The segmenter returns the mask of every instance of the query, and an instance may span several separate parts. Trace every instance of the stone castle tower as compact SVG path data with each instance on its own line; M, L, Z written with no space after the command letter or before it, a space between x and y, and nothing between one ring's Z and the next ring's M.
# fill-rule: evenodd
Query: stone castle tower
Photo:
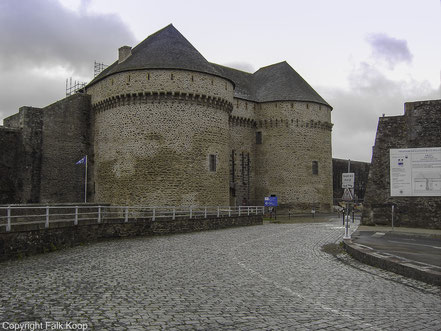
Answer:
M332 203L331 108L285 61L262 68L253 74L208 62L173 26L169 25L146 39L134 48L124 46L119 49L119 58L86 86L85 95L67 98L72 108L84 115L87 120L79 121L78 127L87 121L87 138L76 151L72 151L73 159L81 157L81 153L88 153L92 170L89 177L89 200L114 204L145 205L262 205L264 196L278 195L280 206L299 211L316 207L323 211L330 210ZM4 120L6 126L13 129L19 115L30 109L21 109L21 113ZM40 201L55 200L43 192L40 185ZM53 153L41 147L44 161L44 154ZM45 125L40 123L44 135ZM73 107L80 102L82 107ZM89 109L83 107L87 102Z

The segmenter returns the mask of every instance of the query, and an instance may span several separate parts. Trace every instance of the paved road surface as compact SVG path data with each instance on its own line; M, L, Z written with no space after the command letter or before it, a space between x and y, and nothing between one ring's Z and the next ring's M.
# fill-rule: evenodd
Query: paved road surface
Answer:
M322 245L339 241L343 233L340 219L324 223L306 224L274 224L160 237L148 237L103 242L0 264L0 327L10 327L12 322L34 322L87 323L89 330L337 330L441 330L441 289L362 264L345 255L337 257L321 251Z
M406 233L394 232L368 231L360 231L353 236L353 240L360 244L366 245L372 248L398 256L432 265L441 267L441 238L435 237L416 235Z

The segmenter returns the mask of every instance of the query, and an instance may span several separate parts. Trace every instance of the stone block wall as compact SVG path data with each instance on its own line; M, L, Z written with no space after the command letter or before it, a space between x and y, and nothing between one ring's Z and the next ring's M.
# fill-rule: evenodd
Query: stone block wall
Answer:
M109 77L89 87L87 93L91 94L95 114L94 123L95 201L115 204L177 206L204 205L229 205L229 134L228 119L232 108L233 90L232 84L227 80L201 73L173 70L129 72ZM216 170L210 170L210 155L216 155ZM113 83L130 92L121 96L121 89L109 90Z
M8 260L27 256L73 246L89 242L112 238L120 238L140 236L163 235L177 233L212 230L238 226L258 225L263 223L262 215L227 217L200 219L177 218L176 220L169 220L153 221L150 219L131 219L126 223L121 219L99 224L95 222L84 223L77 226L61 223L47 229L42 229L33 225L28 225L28 229L24 228L19 232L0 232L0 261Z
M89 151L89 139L88 134L89 128L90 96L82 94L76 94L44 108L21 107L19 113L4 119L5 128L17 130L15 146L10 145L8 159L16 159L15 172L15 191L5 203L71 202L84 201L83 184L83 168L74 164Z
M21 179L18 175L18 168L21 162L23 151L22 135L20 129L13 129L4 127L0 127L0 204L10 204L20 200L19 192L21 191L22 185Z
M433 147L441 147L441 100L425 101L405 103L405 112L404 116L383 117L379 119L369 175L362 218L362 224L369 225L391 225L392 215L391 205L395 206L394 226L399 226L441 229L441 197L390 197L390 149Z
M42 109L38 108L25 106L19 109L19 113L4 119L4 127L19 129L21 133L21 146L19 162L17 165L17 180L20 184L17 188L16 195L17 199L14 203L29 203L38 202L39 200L41 173L42 141Z
M311 208L315 208L320 211L327 212L331 210L332 202L332 180L331 113L330 107L313 103L299 102L267 102L259 105L256 110L256 132L261 132L262 138L262 144L256 144L256 199L263 201L264 197L273 194L277 195L280 208L289 209L295 212L310 212ZM316 162L318 173L313 174L313 162Z
M76 165L76 162L86 155L91 155L91 150L89 140L90 123L89 116L91 111L90 106L90 96L83 94L75 94L44 108L42 114L42 148L41 169L40 202L44 203L49 202L84 202L84 185L85 165ZM89 162L89 171L92 171L92 162Z

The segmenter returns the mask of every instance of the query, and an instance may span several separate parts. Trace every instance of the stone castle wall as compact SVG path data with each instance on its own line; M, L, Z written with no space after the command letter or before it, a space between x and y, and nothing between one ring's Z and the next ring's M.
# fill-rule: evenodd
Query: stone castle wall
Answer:
M111 76L91 86L87 91L92 97L92 103L94 111L94 167L95 201L116 204L143 205L229 205L229 132L228 121L232 106L233 94L233 85L227 80L206 74L176 70L132 71ZM209 171L210 155L216 155L216 171ZM109 90L112 83L117 85L122 84L122 89Z
M4 119L4 127L19 129L21 134L20 135L21 156L17 159L18 163L16 164L17 174L17 180L20 184L17 188L16 197L19 199L15 202L24 203L31 203L38 202L39 198L41 177L42 138L42 108L26 107L19 108L19 113ZM10 150L9 153L15 153Z
M20 193L22 187L21 178L19 178L19 171L18 167L20 164L23 153L23 145L21 137L21 130L8 128L4 127L0 127L0 204L10 204L20 200L19 191Z
M88 115L90 111L90 97L80 94L76 94L44 108L21 107L19 113L4 119L4 127L16 130L15 142L11 140L5 151L4 158L8 158L10 164L14 159L15 174L15 193L13 201L6 201L2 203L77 202L84 201L83 184L83 169L74 163L87 153L88 147Z
M42 150L41 167L40 202L84 202L84 169L85 165L76 165L76 162L86 155L90 155L89 133L90 127L89 121L90 107L90 96L83 94L75 94L44 108L42 112Z
M362 224L369 225L391 225L391 205L395 205L394 225L399 226L432 228L441 229L441 197L390 197L390 149L405 148L441 147L441 100L428 101L405 103L405 116L381 117L378 122L377 133L372 158L365 198L365 202L362 220Z
M331 111L330 107L313 103L286 102L271 102L260 104L256 109L257 132L261 132L262 144L256 144L256 199L262 202L264 197L273 194L278 195L279 207L299 211L310 210L314 207L322 211L330 211L332 204L332 182ZM317 162L318 174L313 174L313 162Z

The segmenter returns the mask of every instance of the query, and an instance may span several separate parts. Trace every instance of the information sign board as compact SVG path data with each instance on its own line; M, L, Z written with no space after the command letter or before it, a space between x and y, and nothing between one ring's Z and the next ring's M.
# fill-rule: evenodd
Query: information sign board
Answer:
M264 206L271 207L277 207L278 205L278 201L277 196L271 196L269 197L265 197L264 200Z
M354 184L355 174L353 173L342 173L342 188L354 188Z
M398 149L390 149L390 186L391 196L441 196L441 147L436 147L432 148L420 148Z

